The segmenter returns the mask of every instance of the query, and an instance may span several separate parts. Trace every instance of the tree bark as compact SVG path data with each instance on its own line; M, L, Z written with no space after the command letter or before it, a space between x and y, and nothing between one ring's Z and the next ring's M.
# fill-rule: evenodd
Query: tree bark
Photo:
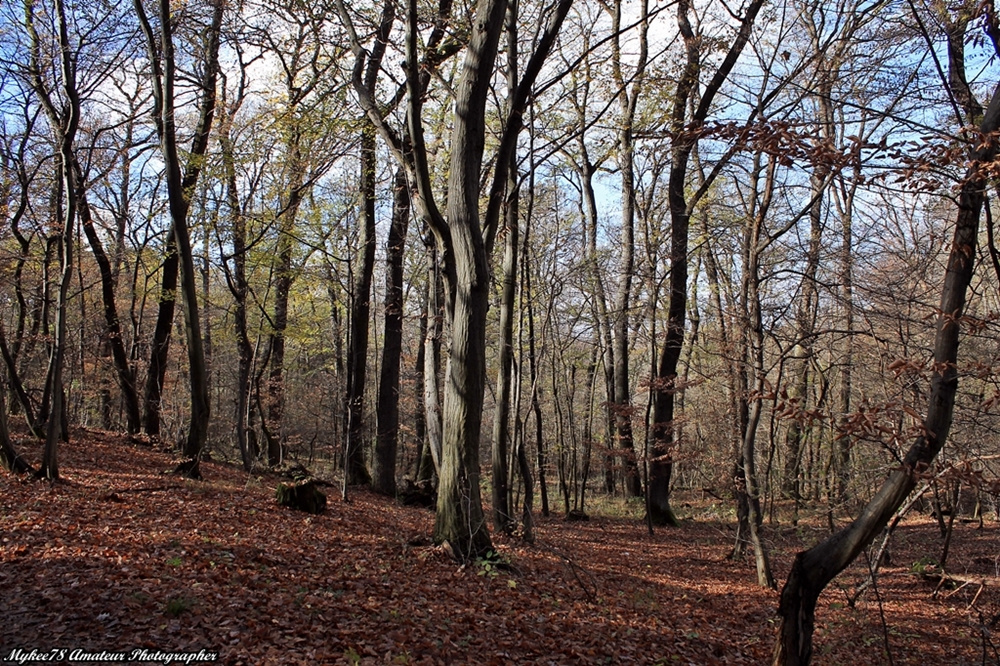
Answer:
M34 474L35 470L28 461L21 456L14 447L11 440L8 426L5 396L5 389L0 383L0 466L9 472L15 474Z
M100 271L101 279L104 319L106 328L105 337L110 347L125 408L127 430L129 434L137 434L141 427L139 400L134 373L129 363L115 298L115 276L111 262L94 227L82 172L78 162L74 160L74 168L79 189L77 193L80 220Z
M147 43L155 107L153 115L164 161L173 240L177 251L172 256L168 242L168 259L165 263L163 282L166 287L170 257L175 255L179 268L188 355L190 387L190 425L181 452L189 461L177 470L190 478L200 478L199 459L207 438L210 413L207 372L198 306L198 288L187 218L191 197L202 170L215 111L219 45L224 3L217 1L213 3L211 23L205 35L201 89L197 123L187 165L182 172L176 137L174 85L175 66L171 7L169 0L158 0L159 36L154 33L141 0L135 0L135 6ZM157 321L157 331L166 330L161 338L154 338L154 357L165 360L173 311L173 307L161 300L160 315L164 318ZM155 426L158 433L159 393L162 389L162 382L150 367L150 380L157 383L154 389L157 417ZM164 372L161 366L154 369L157 373Z
M440 367L440 338L442 333L443 313L440 301L440 280L436 245L433 237L428 234L425 238L425 255L427 267L427 285L428 293L426 305L427 329L422 342L424 355L423 378L423 397L428 453L433 465L434 473L440 477L442 442L442 429L440 395L438 383L438 375Z
M443 411L443 445L434 536L437 542L447 544L455 558L464 561L483 555L492 547L485 523L479 488L479 452L484 394L486 316L489 302L489 259L495 238L506 187L506 180L531 90L572 2L565 0L556 7L517 88L511 92L512 99L494 161L488 203L480 219L480 189L486 134L486 104L491 92L507 0L481 0L477 5L463 68L454 90L455 108L450 147L446 216L436 206L421 120L423 64L417 56L418 12L416 0L410 0L407 7L406 70L408 100L406 145L387 123L374 99L374 86L360 79L366 55L342 0L337 6L347 25L356 59L354 86L365 112L382 135L399 163L406 168L412 199L420 217L429 224L443 256L446 305L451 331Z
M674 443L674 414L677 371L684 339L687 299L688 246L691 210L686 191L688 162L714 98L731 71L750 36L750 31L765 0L753 0L747 7L732 45L699 99L690 121L686 122L690 99L695 90L701 68L701 36L694 32L689 20L690 0L680 0L677 6L677 20L687 51L686 65L672 100L672 130L677 138L673 147L668 182L668 197L671 219L670 246L670 272L667 322L654 389L653 422L653 441L648 508L652 523L676 524L676 519L670 506L670 481L672 473L672 450Z
M376 243L375 205L376 201L376 136L374 128L367 124L361 136L361 163L360 184L362 203L360 250L361 266L356 274L351 302L350 329L347 362L348 446L345 472L349 484L370 484L372 480L365 464L364 454L365 446L364 411L371 300L371 286L374 270Z
M240 202L236 175L234 150L231 134L233 117L243 98L236 101L233 109L228 108L223 96L223 114L220 119L219 138L226 192L226 199L231 220L232 252L233 269L229 269L228 261L223 263L228 284L234 300L234 320L238 361L236 393L235 425L237 442L244 471L250 472L259 452L249 431L248 422L250 410L251 380L253 356L253 348L249 338L247 316L247 300L249 289L246 272L247 238L246 219Z
M267 458L268 466L273 467L281 464L285 458L284 443L285 381L284 374L285 338L288 322L288 312L290 292L294 279L292 262L294 228L301 197L303 178L301 158L297 141L293 139L289 141L289 159L293 162L291 181L288 185L289 191L289 200L283 208L280 218L277 257L274 310L271 319L271 332L269 336L269 368L267 386ZM292 129L291 134L296 135L298 130Z
M72 48L64 2L55 0L54 5L58 43L60 48L57 77L64 100L56 102L43 82L41 67L41 41L36 31L34 7L30 3L25 6L25 26L29 34L31 84L48 118L57 151L56 165L58 169L64 200L62 210L62 227L58 235L61 266L61 275L56 305L55 331L51 345L45 392L50 396L51 408L47 415L47 423L42 462L36 476L53 481L59 479L57 448L59 437L64 434L63 416L65 395L62 380L66 345L69 290L73 272L74 226L77 214L78 194L77 174L74 169L75 153L74 143L80 120L81 104L77 87L75 53Z
M519 243L518 235L519 199L516 160L512 160L506 179L507 202L505 211L506 231L504 238L503 275L500 318L500 335L496 403L493 428L493 444L491 454L493 523L495 531L510 532L514 524L510 503L510 462L508 458L512 391L513 347L513 324L518 274L517 270ZM517 17L518 3L514 0L508 4L506 15L507 49L507 84L512 89L516 89L518 76L518 44Z
M648 0L640 2L640 21L638 33L638 55L635 70L630 77L631 86L628 85L622 71L622 55L620 46L622 2L617 0L611 9L614 38L612 42L612 67L622 114L618 137L619 168L621 179L622 208L621 217L622 223L620 281L614 304L614 397L617 436L627 494L632 497L641 497L643 493L633 435L629 360L630 356L629 331L633 275L635 271L635 234L636 200L634 176L634 150L633 127L638 99L642 89L648 50Z
M167 239L161 270L157 317L150 346L150 355L144 391L144 410L143 429L146 435L157 439L161 432L161 401L168 360L170 342L176 305L176 292L179 269L179 260L173 233Z
M377 435L374 464L373 487L376 491L389 495L396 495L396 460L398 448L399 421L400 373L403 326L403 261L409 217L409 197L405 174L401 168L396 171L394 187L394 207L387 240L385 314L383 350L377 399Z

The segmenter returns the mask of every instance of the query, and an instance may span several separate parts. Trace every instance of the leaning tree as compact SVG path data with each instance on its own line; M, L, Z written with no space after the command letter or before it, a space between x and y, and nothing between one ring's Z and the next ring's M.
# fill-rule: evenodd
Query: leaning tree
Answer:
M798 553L781 594L779 610L780 624L773 659L774 665L795 666L809 663L812 655L812 639L817 601L824 588L868 546L910 494L922 474L926 472L946 441L951 427L959 376L957 358L967 294L976 263L979 222L989 181L996 177L997 133L1000 129L1000 84L995 88L985 112L973 94L965 73L965 46L971 15L961 10L958 18L942 17L947 39L948 71L942 78L961 125L979 128L969 139L968 166L958 188L956 218L937 315L929 398L926 413L917 436L899 465L890 475L854 521L809 550ZM1000 55L1000 29L990 2L979 6L985 15L983 23L996 53ZM914 9L914 20L927 37L923 22Z

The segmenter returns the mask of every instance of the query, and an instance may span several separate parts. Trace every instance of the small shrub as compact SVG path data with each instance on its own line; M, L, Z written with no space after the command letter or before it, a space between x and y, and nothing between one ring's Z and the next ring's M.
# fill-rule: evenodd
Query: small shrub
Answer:
M182 597L176 597L169 600L166 605L166 612L173 617L177 617L190 610L193 604L192 600Z
M938 562L933 558L925 556L926 557L922 557L911 565L910 572L923 575L935 573L938 568Z

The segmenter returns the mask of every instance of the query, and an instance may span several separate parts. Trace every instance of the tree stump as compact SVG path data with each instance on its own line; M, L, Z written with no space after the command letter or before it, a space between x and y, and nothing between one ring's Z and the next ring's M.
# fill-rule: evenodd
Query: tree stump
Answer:
M307 479L291 483L279 483L276 493L276 499L279 504L312 514L320 514L325 510L327 501L325 494L318 489L319 482L315 479Z
M432 508L436 506L437 498L437 494L431 481L425 480L415 482L405 477L400 485L398 493L399 500L403 505L412 506L419 506L427 508Z

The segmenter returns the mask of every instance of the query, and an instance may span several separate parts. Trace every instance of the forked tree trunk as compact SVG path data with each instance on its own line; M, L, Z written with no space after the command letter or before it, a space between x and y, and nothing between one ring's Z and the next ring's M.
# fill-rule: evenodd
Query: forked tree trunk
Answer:
M0 466L9 472L16 474L25 474L34 473L33 467L16 451L11 440L8 427L6 402L4 393L6 389L0 382Z
M24 414L27 425L33 436L42 437L42 430L36 419L31 401L17 373L17 363L7 343L5 330L0 320L0 351L7 373L11 393Z
M51 480L59 479L57 448L59 437L64 434L63 419L65 394L62 381L67 333L68 298L73 271L74 227L77 214L78 186L74 164L75 158L74 143L80 120L81 104L76 84L76 54L72 49L64 3L60 0L55 0L57 39L62 54L56 66L65 102L53 100L50 91L43 82L41 66L41 42L35 28L35 15L33 6L26 5L25 24L30 40L30 64L31 84L48 118L58 154L56 162L65 200L62 210L62 228L58 234L61 266L61 275L56 305L55 335L52 342L45 392L50 396L52 410L48 412L43 458L37 476Z
M374 81L364 82L360 75L368 52L361 45L343 1L336 3L348 29L357 61L354 70L354 87L365 110L407 173L413 200L419 216L429 224L442 251L446 300L451 333L443 411L443 442L434 539L449 546L456 559L466 561L486 553L492 547L482 508L479 483L479 449L485 381L485 330L490 291L489 259L495 238L508 173L529 94L572 2L565 0L557 5L515 91L494 163L489 203L480 219L480 192L486 133L486 103L491 94L503 18L507 8L506 0L482 0L477 3L463 68L454 92L455 108L450 148L446 215L442 215L435 202L421 117L423 64L418 57L418 8L416 0L407 2L406 71L409 108L406 115L409 146L388 126L374 97Z
M529 256L526 252L523 256L522 267L523 280L522 293L528 294L527 301L528 335L528 356L530 392L530 408L533 416L534 426L534 437L536 445L536 457L542 517L548 517L550 512L546 474L547 463L546 456L546 445L543 433L543 423L539 385L540 381L539 362L536 350L536 340L533 293L531 287L531 270L529 264ZM524 247L527 247L529 229L526 226Z
M764 0L754 0L747 6L736 36L725 57L699 98L689 121L687 116L691 98L696 89L701 68L702 37L694 32L690 22L691 3L687 0L679 0L677 7L678 25L686 47L686 64L672 101L672 129L677 135L686 137L673 147L667 192L671 215L669 296L666 328L654 390L653 421L653 445L647 505L652 523L677 524L670 504L671 456L675 438L674 417L677 371L684 340L687 301L688 245L692 202L687 197L687 168L690 157L698 141L698 132L704 123L716 95L732 70L747 41Z
M111 262L94 227L81 169L78 163L73 163L79 190L77 194L80 220L100 271L105 325L105 337L110 349L125 408L127 430L129 434L137 434L141 428L139 402L134 373L129 363L115 297L115 277Z
M176 305L176 292L179 269L179 261L173 234L170 234L167 240L161 270L157 317L150 346L150 358L148 366L143 400L144 404L143 431L150 437L159 438L161 430L161 403Z
M824 194L829 180L830 166L821 162L815 168L810 180L812 200L812 206L809 211L810 235L802 279L795 325L797 338L793 354L795 373L789 392L790 397L798 400L799 408L805 410L808 398L809 372L814 360L813 335L815 330L819 295L816 281L820 260L823 225ZM797 418L791 421L786 432L786 459L781 491L798 502L801 498L801 468L802 444L808 433L802 421ZM832 95L832 79L837 76L837 72L821 71L817 99L818 111L819 135L833 144L835 140L833 111L830 100Z
M147 44L155 106L153 114L164 162L174 253L169 243L163 278L164 287L168 284L168 265L173 259L177 262L172 270L179 268L189 366L190 392L190 425L182 450L188 461L176 470L191 478L200 478L198 461L207 439L210 410L207 371L198 306L198 288L187 218L191 198L203 166L215 110L217 77L219 68L218 57L224 2L213 2L211 23L205 34L201 91L196 127L186 167L182 171L175 124L175 69L172 13L169 0L158 0L159 34L154 33L141 0L134 3ZM159 402L174 304L165 301L174 297L164 288L153 352L155 362L165 362L157 368L151 367L147 388L153 387L156 420L155 429L159 433Z

